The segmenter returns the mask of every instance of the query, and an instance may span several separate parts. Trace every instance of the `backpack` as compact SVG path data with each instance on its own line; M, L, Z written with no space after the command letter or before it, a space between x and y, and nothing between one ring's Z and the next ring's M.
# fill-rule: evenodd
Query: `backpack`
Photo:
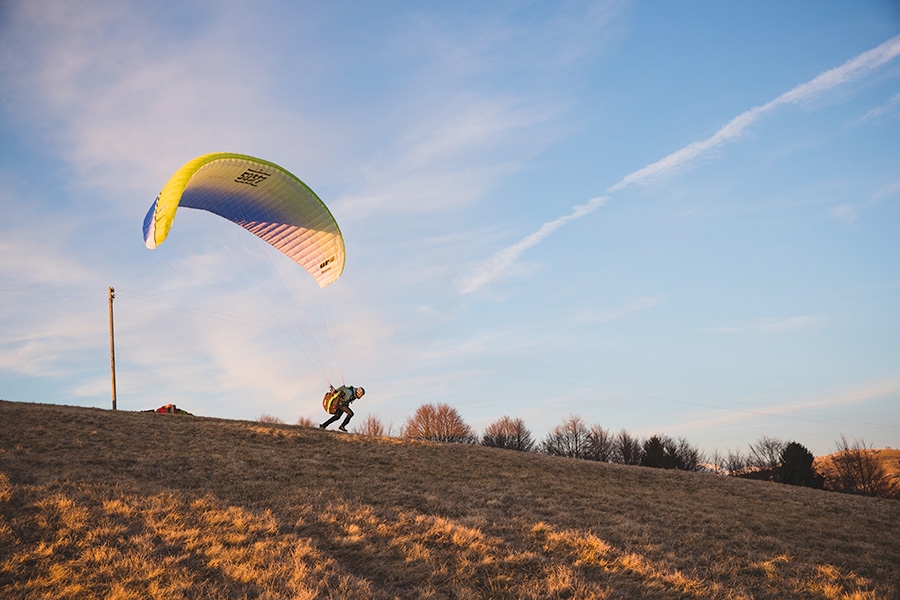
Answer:
M330 391L325 394L322 402L324 410L330 414L336 414L338 411L338 406L342 398L342 395L339 390L334 391Z

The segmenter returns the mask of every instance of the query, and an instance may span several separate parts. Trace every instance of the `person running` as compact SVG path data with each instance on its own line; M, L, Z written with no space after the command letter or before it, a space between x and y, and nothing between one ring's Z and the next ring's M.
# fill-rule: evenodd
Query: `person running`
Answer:
M329 387L331 392L340 394L340 398L337 405L337 410L333 416L318 427L325 429L331 424L339 419L343 413L346 417L338 429L347 433L346 427L354 415L353 411L350 409L349 405L356 400L360 399L365 393L364 388L360 387L346 386L342 386L336 389L332 386Z

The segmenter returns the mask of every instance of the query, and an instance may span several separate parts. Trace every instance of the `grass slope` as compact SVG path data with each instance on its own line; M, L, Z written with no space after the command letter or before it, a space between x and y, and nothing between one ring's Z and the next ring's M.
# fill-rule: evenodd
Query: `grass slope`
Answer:
M897 598L900 557L900 503L703 474L653 470L467 446L348 435L295 426L33 404L0 402L0 598L727 598Z

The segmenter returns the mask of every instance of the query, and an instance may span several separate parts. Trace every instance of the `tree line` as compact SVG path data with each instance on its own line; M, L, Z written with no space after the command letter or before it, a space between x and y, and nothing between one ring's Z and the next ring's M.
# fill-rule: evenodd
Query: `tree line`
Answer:
M480 436L464 420L456 409L446 404L422 404L400 429L400 436L412 439L471 444L527 452L539 452L556 456L654 468L705 471L731 476L767 480L784 484L834 490L840 492L889 498L900 498L900 482L890 474L879 459L877 451L870 448L862 441L849 442L843 435L829 463L819 468L812 453L799 442L764 436L750 445L746 452L733 450L723 454L718 451L708 456L685 438L657 434L643 440L624 429L614 433L598 424L588 425L581 417L572 415L566 418L541 440L536 440L522 419L504 416L488 425ZM361 425L359 433L384 436L389 433L377 418L370 415Z
M879 460L878 451L866 446L864 441L849 442L843 435L828 463L817 467L813 454L799 442L763 436L749 446L748 451L733 450L723 453L716 451L708 456L684 438L657 434L644 439L633 435L624 429L614 432L597 424L589 425L579 416L570 415L540 440L536 440L522 419L504 416L489 424L481 435L467 424L456 409L446 404L422 404L399 430L399 437L428 441L473 444L524 452L536 452L569 458L654 468L712 472L720 475L772 481L779 483L869 496L900 499L900 478L893 477ZM392 436L394 427L386 427L375 415L369 415L354 431L365 435ZM301 419L298 424L313 425L310 419Z

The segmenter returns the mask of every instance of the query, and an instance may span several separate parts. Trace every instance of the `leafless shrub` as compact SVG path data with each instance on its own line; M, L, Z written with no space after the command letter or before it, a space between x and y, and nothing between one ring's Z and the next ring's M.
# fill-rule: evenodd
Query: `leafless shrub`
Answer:
M842 434L840 442L836 442L836 453L832 459L830 468L825 473L828 487L838 492L882 498L900 498L900 483L891 477L879 459L879 451L871 448L862 440L856 440L851 444Z
M381 420L374 415L369 414L363 422L359 426L354 428L354 432L366 435L383 437L386 436L390 436L392 427L385 427Z
M480 443L485 446L509 449L520 451L532 451L535 445L531 432L526 426L522 419L505 416L490 424L485 430Z
M268 414L263 413L258 417L257 421L261 423L274 424L284 424L284 421L278 417Z
M306 416L300 416L296 422L296 425L303 427L317 427L318 423L311 418Z
M465 443L475 443L476 435L470 426L466 424L455 409L446 404L426 404L419 407L413 416L407 420L400 435L407 438L442 442Z

